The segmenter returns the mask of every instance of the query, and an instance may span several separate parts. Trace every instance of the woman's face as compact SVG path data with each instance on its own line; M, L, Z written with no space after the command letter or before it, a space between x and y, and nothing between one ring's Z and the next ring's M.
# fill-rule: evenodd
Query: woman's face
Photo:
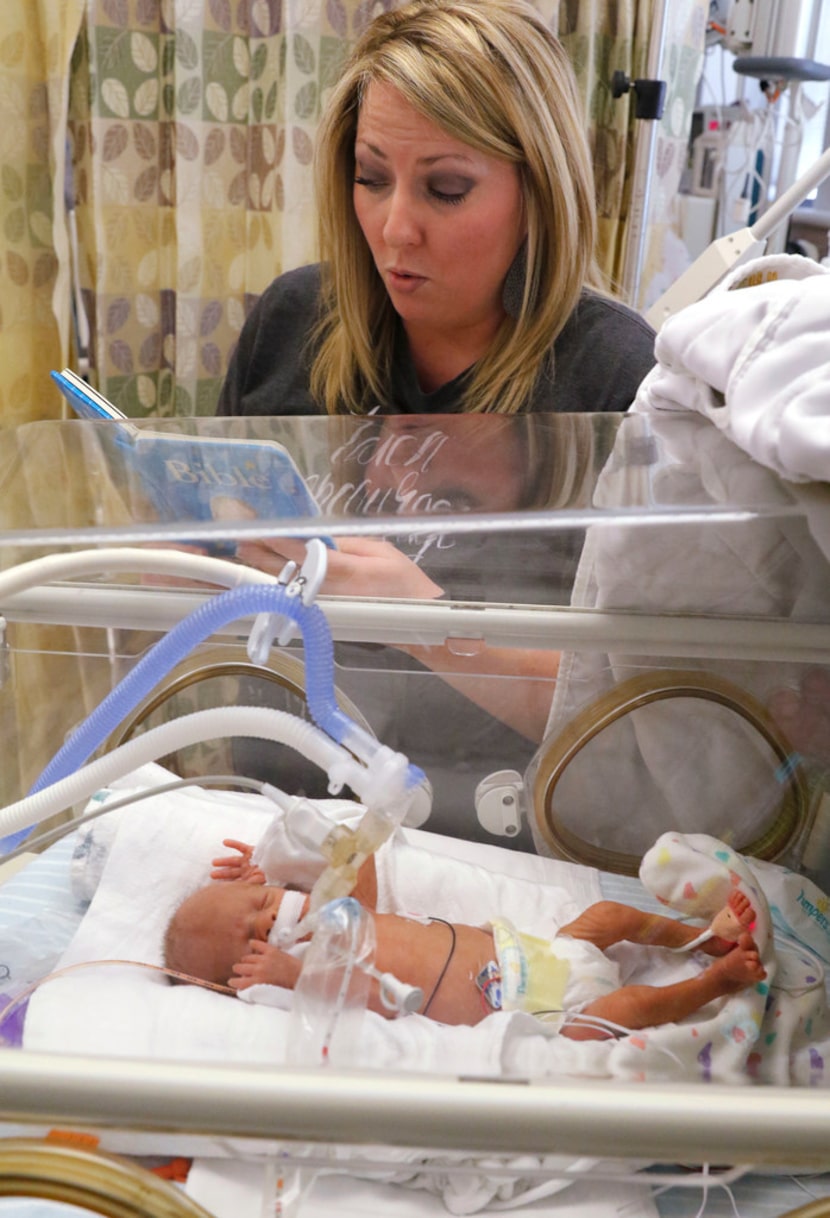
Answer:
M503 320L502 291L504 279L526 232L520 175L516 164L484 154L452 137L412 108L394 87L372 81L366 92L358 120L355 148L356 172L353 196L356 215L391 300L410 335L426 328L446 333L464 331L489 339Z
M520 507L525 484L532 477L522 439L525 420L487 414L475 415L461 414L440 417L395 415L383 420L374 454L366 469L367 485L387 511L414 514L431 512L510 511Z

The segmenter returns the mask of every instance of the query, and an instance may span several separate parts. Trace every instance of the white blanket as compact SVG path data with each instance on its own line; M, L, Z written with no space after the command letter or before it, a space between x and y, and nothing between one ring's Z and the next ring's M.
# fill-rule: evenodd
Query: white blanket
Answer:
M641 385L633 410L646 412L694 410L704 416L757 461L791 481L830 481L830 346L826 340L830 326L830 272L807 258L785 255L760 258L738 269L707 296L679 312L662 326L655 344L657 364Z
M460 1074L541 1077L579 1074L593 1077L756 1079L822 1081L830 1048L814 1038L824 1031L819 991L805 982L805 967L790 968L790 984L804 988L804 997L777 1006L765 1023L766 996L760 991L739 995L688 1024L670 1025L616 1041L579 1043L545 1033L529 1016L496 1014L474 1028L449 1028L418 1016L392 1021L367 1013L362 1030L363 1053L377 1067ZM34 994L26 1020L26 1048L198 1060L281 1062L289 1014L191 987L171 987L155 973L110 964L51 981ZM273 814L273 806L261 797L191 790L148 800L118 814L118 828L90 908L62 965L112 958L160 963L163 932L171 912L183 895L206 880L210 863L225 835L255 842ZM408 830L378 859L382 902L467 921L488 921L498 909L526 929L547 934L600 896L598 876L588 868ZM656 895L704 921L736 883L747 888L759 912L758 934L769 970L776 968L766 904L756 878L744 863L711 839L680 839L655 846L645 876ZM559 1173L571 1165L559 1156L530 1156L517 1160L515 1177L488 1177L486 1163L448 1154L446 1173L436 1173L434 1152L373 1147L370 1156L390 1169L370 1178L430 1192L453 1213L472 1213L491 1205L538 1195L538 1177L522 1175L529 1166ZM798 930L811 947L830 958L824 898L800 879L768 865L763 871L765 888L775 890L775 923ZM616 950L628 979L665 984L699 970L701 962L688 956L623 947ZM168 775L152 765L131 781L150 786ZM638 1213L653 1214L651 1203L640 1192ZM613 1213L614 1185L604 1195ZM545 1213L557 1209L559 1201L550 1196ZM460 1162L469 1170L460 1176L451 1169Z
M379 1068L475 1075L552 1076L574 1074L656 1079L701 1077L724 1081L754 1077L778 1082L815 1077L815 1056L798 1056L801 1049L823 1038L823 990L805 979L817 971L812 956L801 966L789 958L787 987L802 990L790 1029L782 994L775 1009L777 1035L765 1053L757 1046L764 1018L765 995L738 995L713 1014L719 1029L713 1051L692 1063L684 1049L688 1033L661 1027L620 1041L579 1043L548 1033L535 1019L519 1014L496 1013L474 1027L447 1027L419 1015L391 1021L367 1012L361 1029L361 1062ZM285 1060L289 1014L194 987L169 986L161 976L123 964L78 971L44 985L35 993L27 1016L24 1043L27 1048L193 1060L278 1063ZM91 906L62 962L62 966L104 959L161 963L164 929L180 898L207 880L211 861L227 835L255 842L273 816L273 805L262 797L190 789L156 797L118 813L118 830ZM548 936L601 895L597 872L558 861L441 839L419 831L406 831L378 856L379 897L382 907L478 924L503 915L527 932ZM703 922L716 912L731 887L741 885L759 914L756 935L772 980L777 966L762 886L746 861L705 835L666 834L647 857L642 875L657 897ZM829 959L822 920L827 898L799 876L784 885L780 868L767 868L763 888L776 884L776 918ZM621 945L613 950L625 981L665 984L697 973L707 959ZM722 1028L740 1026L746 1030L724 1048ZM163 771L148 766L136 785L152 784ZM477 860L471 864L447 856L453 849ZM802 1026L805 1010L813 1020L811 1039ZM709 904L691 901L692 890L706 893ZM702 1028L707 1015L681 1026Z

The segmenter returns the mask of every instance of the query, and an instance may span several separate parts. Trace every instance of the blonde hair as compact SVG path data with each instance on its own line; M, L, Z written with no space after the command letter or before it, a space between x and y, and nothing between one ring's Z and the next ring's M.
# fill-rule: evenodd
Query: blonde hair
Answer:
M320 251L323 267L323 313L311 376L311 391L331 414L345 409L359 414L386 398L393 356L395 314L355 216L352 195L355 171L354 146L359 107L368 84L376 80L394 87L414 109L452 136L480 151L518 165L527 223L527 270L519 317L506 317L488 353L478 363L463 396L463 409L514 414L524 407L539 376L553 374L547 357L586 283L601 283L594 259L596 216L593 174L573 72L560 44L525 0L416 0L408 5L377 17L359 40L325 111L318 135L316 171Z

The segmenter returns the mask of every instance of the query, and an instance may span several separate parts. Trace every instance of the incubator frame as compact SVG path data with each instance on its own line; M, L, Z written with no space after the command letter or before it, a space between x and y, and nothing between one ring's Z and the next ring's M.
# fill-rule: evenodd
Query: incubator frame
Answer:
M74 1057L21 1051L0 1054L0 1121L28 1130L45 1127L171 1133L171 1141L192 1136L214 1145L251 1138L264 1158L298 1143L421 1146L425 1129L435 1149L500 1154L538 1152L704 1163L715 1162L826 1169L830 1094L805 1088L764 1087L762 1104L753 1088L612 1083L379 1075L368 1072L250 1067ZM524 646L690 658L768 659L826 663L830 654L830 623L675 614L633 613L511 603L472 606L463 602L400 602L320 597L335 639L378 643L466 641L504 647ZM104 587L92 583L26 588L10 595L0 608L6 621L166 630L213 594L198 590ZM0 543L21 549L170 541L182 529L145 527L14 530L0 537ZM683 513L683 523L752 520L760 511L739 504ZM387 535L389 519L343 522L324 520L335 539L341 534ZM557 529L595 526L602 513L565 508L556 513ZM517 528L516 518L484 514L459 527L493 533ZM549 515L527 512L520 525L528 531L551 526ZM193 525L187 536L218 537L222 529ZM800 519L799 506L778 504L770 511ZM240 533L268 535L274 526L240 525ZM238 637L239 627L231 624L217 632L220 638ZM412 531L435 529L434 519L412 522ZM292 526L296 536L310 536L308 523ZM653 524L661 513L649 507L643 519Z

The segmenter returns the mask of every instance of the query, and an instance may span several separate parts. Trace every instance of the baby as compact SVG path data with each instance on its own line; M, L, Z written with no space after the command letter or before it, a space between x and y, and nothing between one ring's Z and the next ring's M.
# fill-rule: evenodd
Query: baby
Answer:
M378 973L389 973L423 993L418 1012L445 1024L473 1025L497 1009L524 1009L540 1016L565 1013L561 1033L576 1040L609 1036L601 1020L622 1030L635 1030L684 1019L710 1002L762 981L767 976L750 933L755 915L748 897L735 889L703 937L700 928L612 901L599 901L559 930L551 942L518 933L510 924L497 918L489 928L376 912L377 884L373 857L362 866L352 896L373 915L376 939L375 964ZM212 882L184 900L171 919L165 939L165 966L195 979L228 986L237 993L258 984L294 989L301 971L301 960L268 941L272 930L291 905L292 924L307 913L309 897L293 888L270 885L247 844L227 838L223 844L236 853L213 860ZM681 950L700 943L713 961L695 977L664 986L616 985L616 967L604 953L607 948L622 941ZM368 1008L389 1017L377 980L371 982Z

